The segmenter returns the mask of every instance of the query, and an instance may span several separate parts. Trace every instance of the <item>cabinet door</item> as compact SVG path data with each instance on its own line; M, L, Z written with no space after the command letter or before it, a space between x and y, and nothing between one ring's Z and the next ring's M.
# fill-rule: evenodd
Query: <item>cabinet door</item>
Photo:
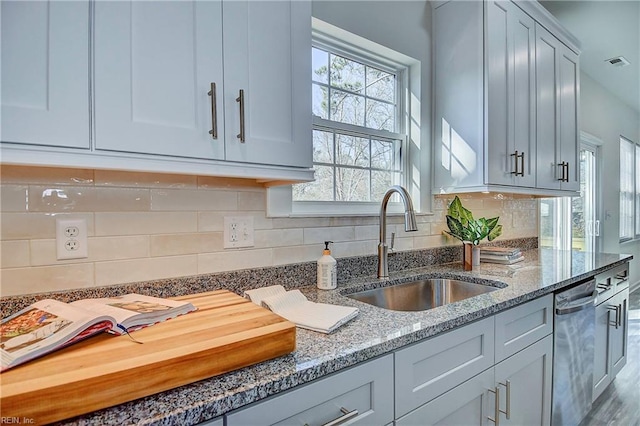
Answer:
M578 56L540 25L536 25L536 72L537 94L537 123L536 127L537 137L537 187L550 189L579 190L578 137L578 105L579 79Z
M238 1L223 2L225 94L226 157L229 161L311 167L312 157L311 126L311 92L310 75L311 53L311 6L309 1Z
M1 1L1 66L2 142L81 148L89 148L90 141L89 120L89 1L62 2L58 1Z
M609 329L611 333L610 342L610 351L611 371L612 379L616 376L621 369L626 365L627 357L628 322L628 311L629 291L628 288L617 294L613 300L614 309L617 308L619 317L618 326L612 325ZM615 309L611 314L615 318Z
M488 1L487 6L487 58L488 78L487 142L489 155L486 156L488 179L487 183L535 187L535 78L535 34L534 21L511 1Z
M167 155L181 157L220 159L224 156L222 101L223 94L222 67L222 35L221 2L214 1L181 1L149 2L131 1L95 3L95 145L98 150L104 150ZM217 102L216 109L212 106L211 83L216 83ZM217 121L218 139L214 139L210 133L214 117Z
M613 306L608 300L596 306L596 321L595 332L593 382L594 387L592 400L595 401L612 380L611 371L611 366L609 350L610 344L610 324L615 318L615 312L609 308ZM610 301L615 300L612 297Z
M230 413L226 417L226 426L303 425L318 425L334 421L338 424L385 425L393 420L393 355L389 355L357 366L276 396Z
M500 423L518 425L548 425L551 421L552 364L553 336L550 335L501 362L495 366L495 376L496 384L500 389L500 409L508 413L500 413Z
M558 121L559 125L559 161L566 163L565 181L561 182L561 189L579 191L579 162L578 157L579 153L578 116L579 70L578 55L565 46L560 44L559 52L560 56L558 61L559 69L558 75L559 79L558 109L559 115Z
M493 388L493 380L494 370L491 368L452 389L435 399L395 421L396 426L406 426L413 425L417 426L430 425L457 425L476 426L492 424L487 417L494 417L495 397L488 391Z

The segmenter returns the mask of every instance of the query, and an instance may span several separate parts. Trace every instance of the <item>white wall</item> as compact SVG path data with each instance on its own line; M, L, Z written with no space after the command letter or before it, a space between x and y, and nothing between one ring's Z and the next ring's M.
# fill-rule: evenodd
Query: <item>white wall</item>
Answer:
M603 142L601 153L602 180L601 184L602 204L603 213L601 219L602 250L606 252L632 254L635 258L631 264L631 284L640 282L640 240L619 244L619 147L620 135L636 143L640 143L640 112L635 110L607 91L598 83L584 73L581 73L581 98L580 102L581 130L594 136Z

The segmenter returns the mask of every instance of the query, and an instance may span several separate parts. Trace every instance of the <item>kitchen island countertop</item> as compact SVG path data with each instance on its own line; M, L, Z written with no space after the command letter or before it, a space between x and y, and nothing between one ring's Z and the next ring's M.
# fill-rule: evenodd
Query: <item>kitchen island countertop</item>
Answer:
M329 335L297 328L297 350L291 354L232 372L71 419L63 424L125 425L130 424L194 424L220 416L233 410L405 346L566 287L630 260L631 255L559 251L546 248L524 251L524 261L511 265L481 264L472 271L463 271L460 262L412 269L391 274L390 280L381 281L370 276L339 284L336 290L327 291L308 286L299 289L312 301L357 307L360 313L356 318ZM345 294L414 279L431 277L463 278L504 288L465 300L426 311L414 312L401 312L382 309L348 298ZM279 283L261 283L268 286Z

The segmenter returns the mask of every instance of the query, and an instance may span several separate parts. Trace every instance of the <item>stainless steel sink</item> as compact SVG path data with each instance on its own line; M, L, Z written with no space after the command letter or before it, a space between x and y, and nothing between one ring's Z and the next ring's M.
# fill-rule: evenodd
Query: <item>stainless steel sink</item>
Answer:
M423 311L494 291L500 289L497 287L452 279L424 279L348 294L346 296L362 302L386 309L398 311Z

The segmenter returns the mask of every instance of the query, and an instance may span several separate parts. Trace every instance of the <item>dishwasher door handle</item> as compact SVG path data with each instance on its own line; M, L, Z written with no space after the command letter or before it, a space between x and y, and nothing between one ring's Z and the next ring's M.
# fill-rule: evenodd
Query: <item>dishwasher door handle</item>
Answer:
M557 308L555 310L556 315L564 315L569 314L583 310L593 306L598 294L597 290L594 290L590 296L576 300L576 301L565 306Z

